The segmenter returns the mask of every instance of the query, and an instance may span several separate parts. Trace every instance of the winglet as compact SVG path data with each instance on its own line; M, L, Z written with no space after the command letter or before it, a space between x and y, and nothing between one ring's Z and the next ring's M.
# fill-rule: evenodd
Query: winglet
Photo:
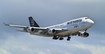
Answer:
M4 25L8 26L10 25L3 22Z

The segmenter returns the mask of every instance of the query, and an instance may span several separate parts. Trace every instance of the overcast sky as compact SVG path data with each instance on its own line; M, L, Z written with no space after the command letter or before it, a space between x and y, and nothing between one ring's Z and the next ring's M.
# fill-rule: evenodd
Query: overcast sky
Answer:
M0 54L105 54L105 19L105 1L103 0L0 0ZM87 32L91 33L89 34L91 35L87 38L84 38L76 36L71 38L71 41L66 41L66 37L63 41L56 40L52 40L52 38L48 37L49 38L45 37L34 36L27 33L22 33L17 31L16 32L17 28L9 27L4 26L2 22L16 24L25 25L29 26L28 17L31 16L36 20L39 25L43 27L53 25L58 23L62 23L69 20L85 16L90 18L95 21L95 23Z

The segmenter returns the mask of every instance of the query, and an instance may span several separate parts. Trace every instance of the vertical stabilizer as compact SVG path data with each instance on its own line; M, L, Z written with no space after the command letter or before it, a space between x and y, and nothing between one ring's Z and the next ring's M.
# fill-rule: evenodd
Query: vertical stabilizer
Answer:
M39 27L39 26L36 22L32 17L29 17L29 22L31 27Z

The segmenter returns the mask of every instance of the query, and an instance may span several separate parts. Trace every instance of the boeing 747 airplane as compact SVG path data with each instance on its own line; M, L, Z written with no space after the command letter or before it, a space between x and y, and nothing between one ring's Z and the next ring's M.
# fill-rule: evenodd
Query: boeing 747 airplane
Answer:
M57 39L62 40L65 38L63 37L67 37L67 41L70 41L71 37L72 36L77 35L81 37L88 37L89 35L90 34L86 32L88 28L89 29L92 25L93 27L94 21L87 17L83 17L71 20L68 21L63 23L51 26L45 27L40 27L32 17L29 17L30 26L26 26L16 25L3 23L7 26L10 26L19 28L23 28L23 30L16 30L18 31L30 33L30 34L35 35L46 37L52 37L52 39L57 40Z

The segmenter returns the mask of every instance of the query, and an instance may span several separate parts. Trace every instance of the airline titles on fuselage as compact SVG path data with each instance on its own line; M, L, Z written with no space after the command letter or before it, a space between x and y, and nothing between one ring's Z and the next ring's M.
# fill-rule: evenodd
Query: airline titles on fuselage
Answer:
M70 24L80 22L83 20L81 19L73 21L66 22L68 23L66 24Z

